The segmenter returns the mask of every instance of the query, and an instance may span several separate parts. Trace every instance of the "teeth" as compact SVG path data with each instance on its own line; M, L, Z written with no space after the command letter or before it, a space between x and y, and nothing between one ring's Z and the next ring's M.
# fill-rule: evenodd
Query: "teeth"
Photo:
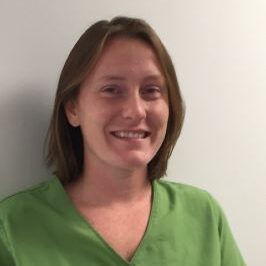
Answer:
M121 131L120 131L113 132L114 135L121 138L143 138L145 137L145 133L143 132L137 132Z

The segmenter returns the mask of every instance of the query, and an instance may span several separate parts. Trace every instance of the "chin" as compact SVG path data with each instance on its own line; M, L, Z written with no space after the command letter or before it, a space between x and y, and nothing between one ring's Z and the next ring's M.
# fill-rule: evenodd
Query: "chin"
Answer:
M148 165L148 164L152 158L150 158L150 160L145 156L141 155L143 156L132 156L130 157L126 156L120 159L120 166L122 166L122 168L133 170L140 169L146 169Z

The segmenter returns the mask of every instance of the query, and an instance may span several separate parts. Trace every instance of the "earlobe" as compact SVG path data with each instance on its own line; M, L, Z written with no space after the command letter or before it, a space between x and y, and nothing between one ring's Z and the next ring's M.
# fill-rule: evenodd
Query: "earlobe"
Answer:
M73 100L69 100L65 105L65 108L64 106L66 116L70 125L74 127L78 127L80 125L79 121L79 117L77 113L75 102Z

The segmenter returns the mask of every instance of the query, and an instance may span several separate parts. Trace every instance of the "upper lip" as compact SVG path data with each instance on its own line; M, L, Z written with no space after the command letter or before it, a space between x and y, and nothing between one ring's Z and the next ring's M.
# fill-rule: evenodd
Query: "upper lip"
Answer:
M140 133L144 133L142 132L146 133L150 133L148 130L144 129L118 129L116 130L111 130L111 132L117 132L122 131L127 132Z

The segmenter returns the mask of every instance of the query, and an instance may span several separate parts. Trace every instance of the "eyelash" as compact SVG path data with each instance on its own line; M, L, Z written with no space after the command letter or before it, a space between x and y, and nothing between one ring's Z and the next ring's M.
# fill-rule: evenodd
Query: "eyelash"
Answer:
M102 91L103 93L114 94L119 94L121 91L121 89L115 86L107 86L103 88Z
M162 93L162 89L160 86L154 85L149 85L140 89L140 94L147 98L148 99L155 99L159 97ZM105 95L110 96L108 97L122 96L125 91L121 88L115 85L109 85L102 88L102 93Z
M143 90L146 94L146 92L151 93L161 92L161 91L160 87L156 86L149 86L147 88L146 86Z

